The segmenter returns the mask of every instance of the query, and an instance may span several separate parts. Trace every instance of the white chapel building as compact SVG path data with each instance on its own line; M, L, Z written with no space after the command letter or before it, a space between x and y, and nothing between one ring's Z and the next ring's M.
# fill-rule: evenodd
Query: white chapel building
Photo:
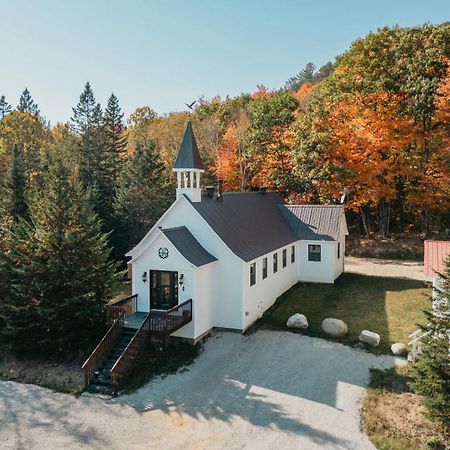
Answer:
M213 187L207 187L204 193L201 188L201 176L204 170L191 124L189 121L173 170L177 176L176 200L141 241L127 254L132 271L132 293L137 295L137 310L144 312L152 310L167 310L192 298L192 320L172 335L196 341L215 328L244 331L262 315L282 294L298 282L332 283L344 270L345 238L348 233L343 205L286 205L278 194L264 189L254 192L221 192L221 182L216 193Z

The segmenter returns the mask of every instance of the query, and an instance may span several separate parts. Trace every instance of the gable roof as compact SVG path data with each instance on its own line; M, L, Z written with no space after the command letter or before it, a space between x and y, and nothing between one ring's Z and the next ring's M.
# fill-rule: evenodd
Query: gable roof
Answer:
M440 241L426 240L424 243L424 273L427 275L433 275L436 273L443 273L445 270L445 262L448 257L450 257L450 241Z
M177 158L174 165L174 169L199 169L203 170L204 168L200 155L196 141L193 131L191 122L189 121L186 128Z
M207 252L185 226L181 226L181 227L162 229L162 232L184 257L195 266L199 267L218 260L214 256Z
M286 221L299 240L310 240L333 241L338 240L341 228L341 220L345 222L344 207L341 205L283 205L280 209Z
M279 207L283 202L280 196L274 192L268 192L264 194L257 192L224 192L223 197L223 203L215 198L210 198L203 193L201 202L190 202L193 207L203 218L234 254L246 262L299 240L280 214Z

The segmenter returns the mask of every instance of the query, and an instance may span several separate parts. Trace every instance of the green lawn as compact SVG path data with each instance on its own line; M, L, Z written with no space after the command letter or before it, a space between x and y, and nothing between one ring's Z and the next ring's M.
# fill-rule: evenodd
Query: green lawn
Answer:
M431 305L431 288L424 282L406 279L395 278L375 277L353 274L343 274L336 281L334 285L324 284L308 284L300 283L278 298L274 306L265 313L255 326L259 328L278 330L291 330L286 327L286 322L289 317L297 312L303 314L307 317L310 329L298 332L312 336L327 337L321 330L321 321L329 316L340 319L347 323L349 330L348 335L335 340L350 345L357 342L361 330L366 329L379 333L382 339L376 352L390 352L391 343L400 342L407 343L409 334L417 329L417 324L425 322L424 309L429 309Z

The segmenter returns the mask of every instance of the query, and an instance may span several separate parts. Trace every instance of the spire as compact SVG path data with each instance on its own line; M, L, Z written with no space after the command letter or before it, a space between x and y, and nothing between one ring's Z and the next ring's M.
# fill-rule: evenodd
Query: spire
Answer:
M174 169L185 170L190 170L194 169L203 170L204 168L199 152L196 141L193 131L191 122L189 121L187 125L186 129L179 151L176 161L174 165Z
M203 164L199 152L193 131L191 122L189 121L187 125L176 161L172 171L177 173L177 198L182 195L186 195L192 202L201 202L201 196L200 177L204 170Z

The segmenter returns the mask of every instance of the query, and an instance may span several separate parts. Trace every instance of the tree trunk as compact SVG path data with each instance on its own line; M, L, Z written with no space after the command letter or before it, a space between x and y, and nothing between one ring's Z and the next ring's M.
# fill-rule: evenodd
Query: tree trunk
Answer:
M360 210L360 212L363 226L366 237L369 237L370 232L369 230L369 226L367 221L367 217L363 207L361 205Z

